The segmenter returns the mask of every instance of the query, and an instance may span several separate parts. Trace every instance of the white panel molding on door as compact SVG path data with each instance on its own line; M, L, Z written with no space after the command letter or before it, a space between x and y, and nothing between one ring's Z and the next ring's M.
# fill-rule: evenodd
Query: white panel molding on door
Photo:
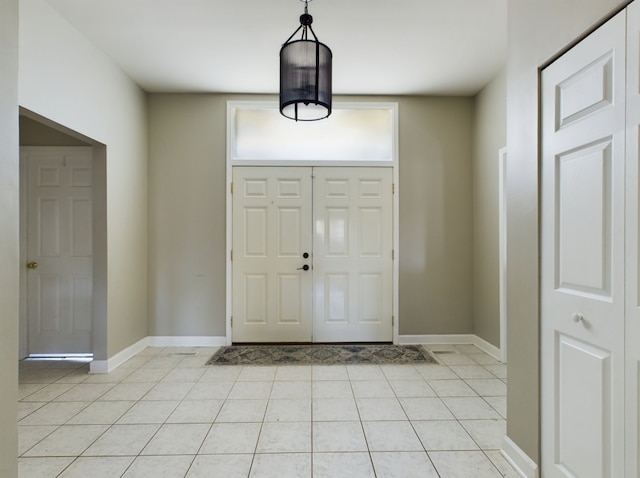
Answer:
M318 342L378 342L391 341L393 337L392 321L393 311L393 214L392 203L393 177L391 168L314 168L314 340Z
M93 271L93 192L92 149L84 147L62 148L34 148L22 148L21 156L26 165L26 257L28 270L26 275L27 337L27 354L72 354L91 353L92 297Z
M542 79L541 292L541 363L542 473L546 478L565 477L624 477L624 419L625 249L625 13L621 12L543 71Z

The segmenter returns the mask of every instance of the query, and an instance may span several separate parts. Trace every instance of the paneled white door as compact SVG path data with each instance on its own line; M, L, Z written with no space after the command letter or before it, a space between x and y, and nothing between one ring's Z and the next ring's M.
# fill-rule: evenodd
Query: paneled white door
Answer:
M233 267L232 271L233 317L232 330L234 342L310 342L312 335L312 225L311 168L305 167L301 168L235 167L233 171Z
M392 341L392 329L393 268L392 169L386 168L263 167L234 167L233 174L233 263L232 269L233 342L345 342Z
M22 159L27 165L27 269L27 298L28 354L91 353L93 247L92 242L92 148L69 148L23 148Z
M314 341L319 342L383 342L392 340L393 220L392 201L393 187L392 170L388 168L316 168L314 174L314 275L315 281L314 310Z
M542 80L542 121L541 260L542 474L545 478L564 477L595 478L624 476L624 418L625 262L625 15L623 11L543 71Z

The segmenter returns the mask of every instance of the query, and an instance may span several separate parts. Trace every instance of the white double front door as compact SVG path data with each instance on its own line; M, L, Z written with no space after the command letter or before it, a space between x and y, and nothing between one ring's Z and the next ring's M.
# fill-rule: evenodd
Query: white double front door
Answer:
M378 342L392 341L393 277L393 186L392 168L310 167L235 167L233 171L233 317L232 334L234 342Z

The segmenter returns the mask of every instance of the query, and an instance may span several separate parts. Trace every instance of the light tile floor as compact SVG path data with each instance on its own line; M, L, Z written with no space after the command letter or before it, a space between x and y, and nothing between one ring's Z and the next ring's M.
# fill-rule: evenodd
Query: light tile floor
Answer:
M80 361L30 360L20 362L19 411L19 478L74 477L110 478L119 477L275 477L279 478L410 477L468 478L519 477L499 452L506 425L506 367L473 345L451 346L429 346L440 365L228 366L204 366L215 348L147 348L110 374L88 375L88 363Z

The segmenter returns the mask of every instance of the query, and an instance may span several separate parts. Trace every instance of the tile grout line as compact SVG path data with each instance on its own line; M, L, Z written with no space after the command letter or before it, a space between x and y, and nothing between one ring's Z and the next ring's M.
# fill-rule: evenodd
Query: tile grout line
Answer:
M372 453L368 438L365 430L364 425L360 411L360 407L358 407L357 399L348 367L347 368L347 375L353 398L357 414L359 419L360 425L367 447L367 452L372 469L374 474L374 478L377 478L377 473L373 459Z

